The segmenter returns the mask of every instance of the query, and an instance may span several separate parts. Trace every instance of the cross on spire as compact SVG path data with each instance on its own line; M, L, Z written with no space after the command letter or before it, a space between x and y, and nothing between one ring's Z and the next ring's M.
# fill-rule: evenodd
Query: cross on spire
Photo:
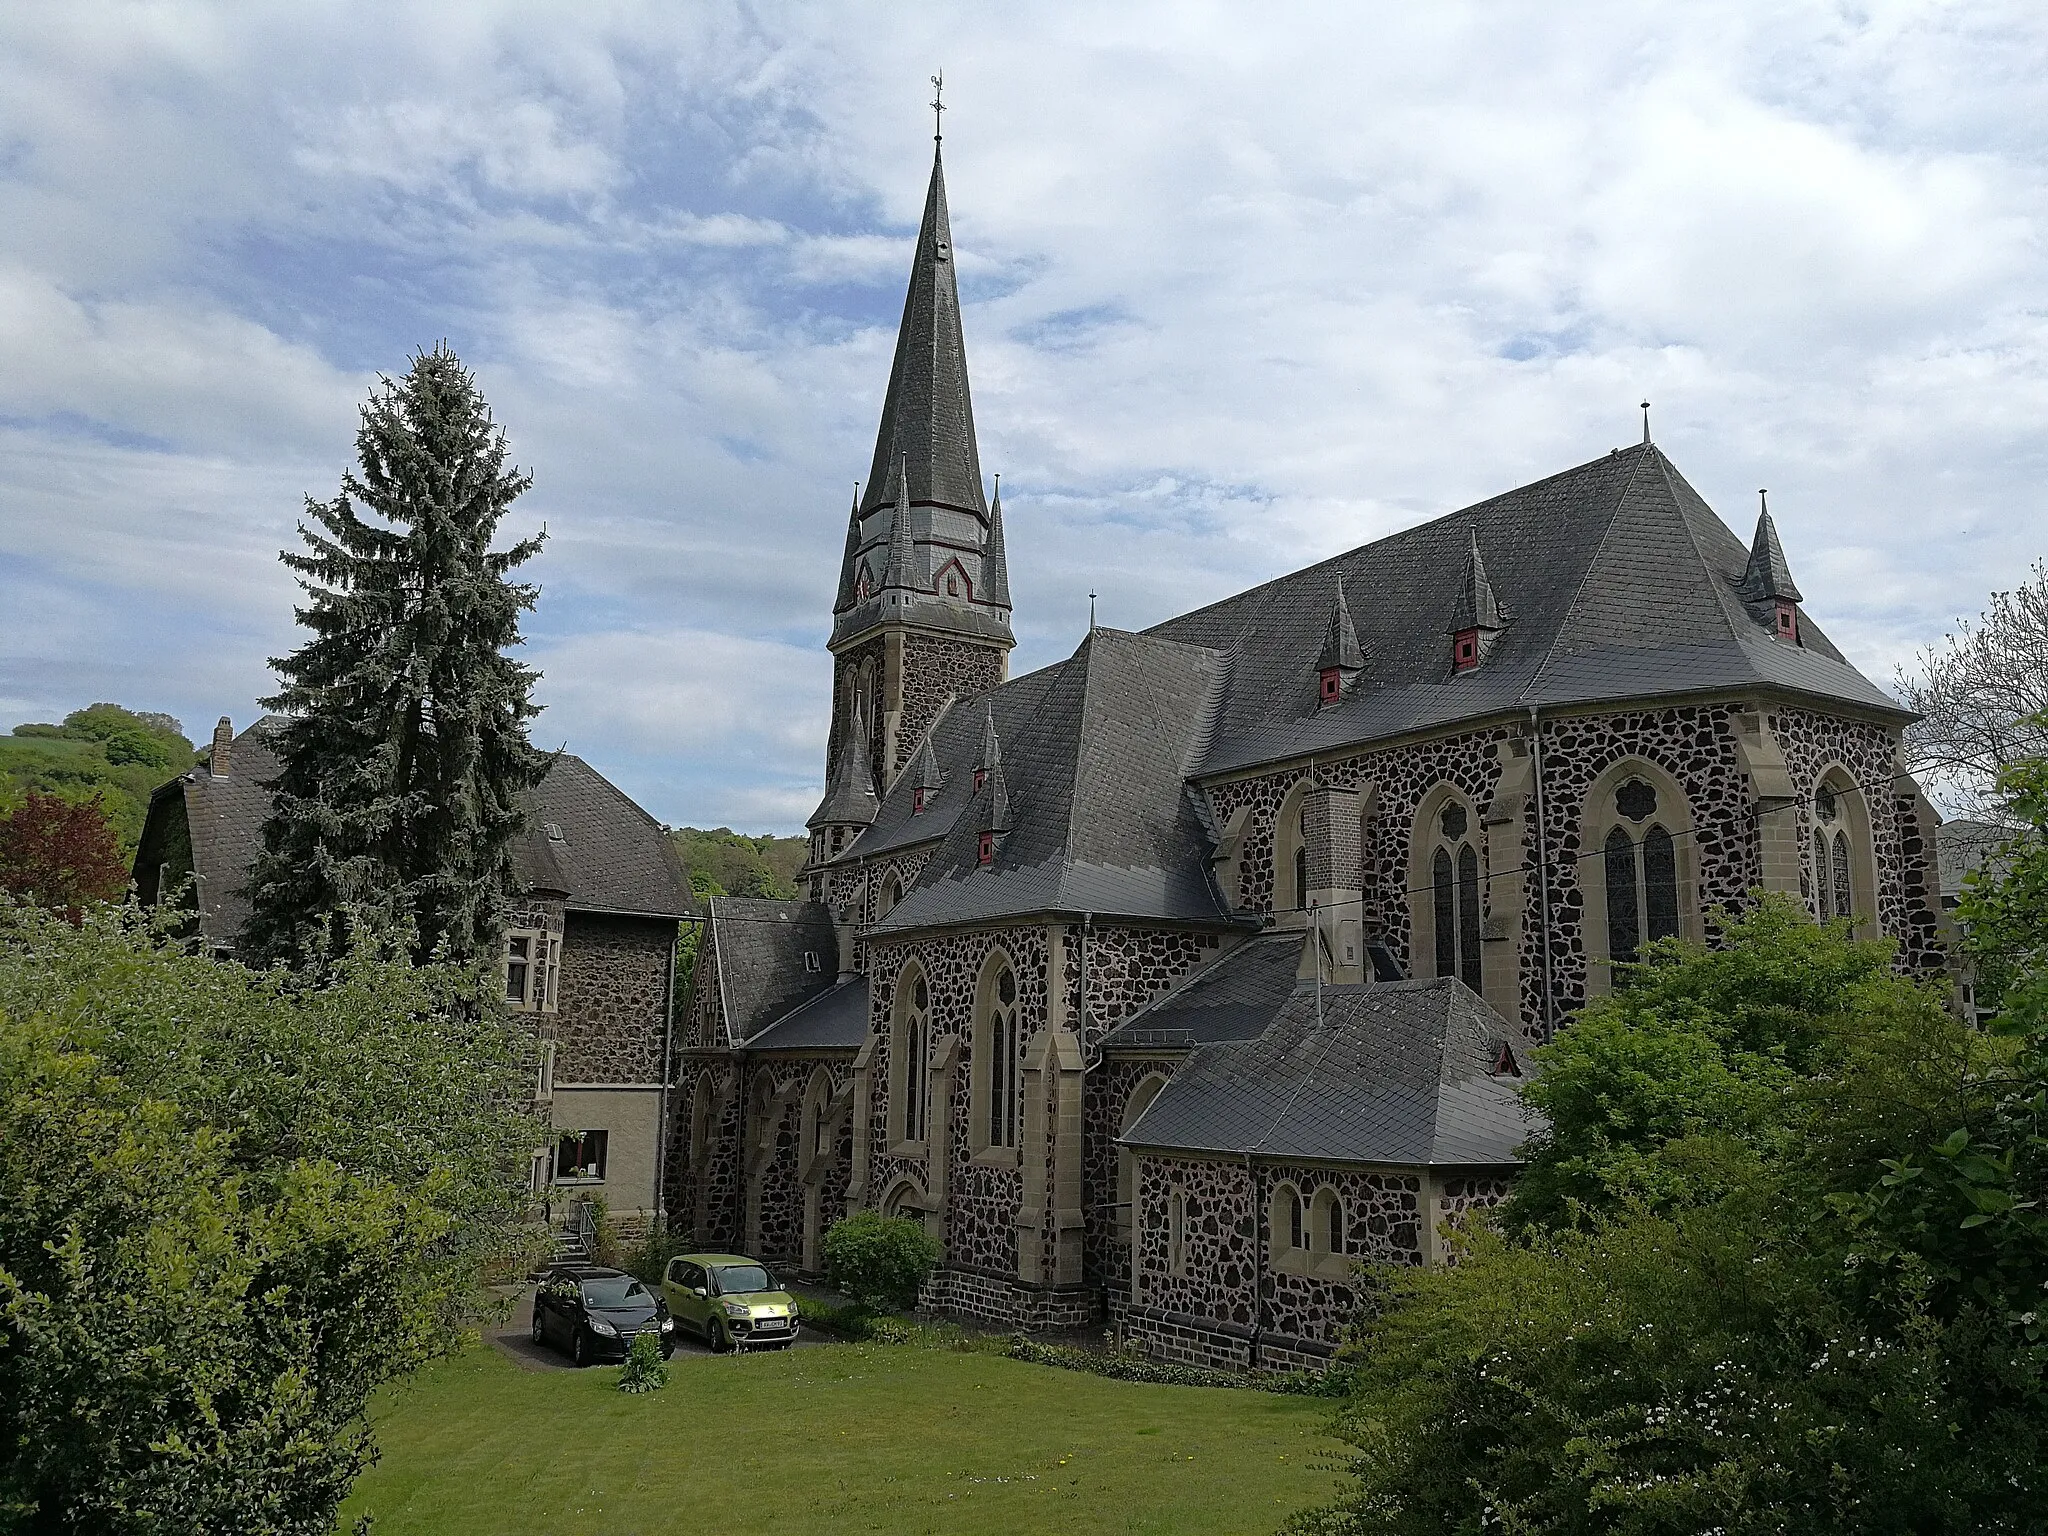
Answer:
M929 78L934 87L934 100L930 103L935 115L935 142L942 139L942 122L941 115L946 109L942 101L943 85L943 69Z

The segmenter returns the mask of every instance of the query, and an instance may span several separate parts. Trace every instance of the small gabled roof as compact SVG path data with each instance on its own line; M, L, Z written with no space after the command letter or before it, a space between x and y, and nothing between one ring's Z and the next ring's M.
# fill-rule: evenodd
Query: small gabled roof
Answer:
M1363 669L1365 660L1348 607L1341 571L1336 577L1334 597L1329 624L1315 670L1319 672L1335 669L1350 672Z
M1516 1075L1495 1073L1505 1044L1519 1066L1519 1033L1477 995L1452 978L1369 986L1324 986L1319 1002L1313 983L1295 991L1258 1038L1202 1046L1189 1058L1120 1142L1149 1149L1410 1167L1500 1167L1517 1163L1517 1151L1540 1122L1523 1104Z
M1801 601L1801 594L1791 576L1774 523L1766 504L1761 508L1740 590L1745 599L1752 602Z
M1295 992L1304 939L1300 931L1260 935L1234 947L1129 1018L1103 1038L1103 1050L1172 1050L1227 1041L1254 1039L1265 1031Z
M849 850L860 857L936 836L939 842L916 884L876 927L879 933L1052 911L1215 923L1231 921L1209 876L1206 838L1183 783L1203 745L1227 662L1218 652L1098 627L1066 663L995 691L981 710L956 711L932 734L948 785L920 816L910 814L911 788L898 780L872 830ZM976 793L972 769L983 765L985 729L993 729L1001 769ZM990 866L980 866L978 843L995 816L1010 824ZM994 796L1000 787L1008 814Z
M865 975L837 979L829 988L809 998L743 1042L748 1050L852 1050L864 1044L869 1026L869 984Z
M829 910L822 903L716 896L709 899L708 952L712 962L710 980L718 986L729 1040L737 1046L834 986L837 978L837 942ZM706 984L701 960L699 986Z

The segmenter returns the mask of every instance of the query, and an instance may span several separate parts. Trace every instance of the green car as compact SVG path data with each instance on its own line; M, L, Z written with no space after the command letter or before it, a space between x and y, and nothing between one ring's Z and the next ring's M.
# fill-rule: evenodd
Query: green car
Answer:
M795 1298L779 1288L769 1270L754 1260L730 1254L698 1254L675 1257L668 1264L661 1289L669 1312L679 1326L697 1332L716 1353L739 1348L787 1348L798 1336L798 1308Z

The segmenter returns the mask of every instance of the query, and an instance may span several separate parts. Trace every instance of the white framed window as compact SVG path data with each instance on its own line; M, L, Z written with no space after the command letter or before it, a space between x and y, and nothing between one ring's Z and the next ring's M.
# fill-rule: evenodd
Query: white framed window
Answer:
M1334 1188L1323 1186L1317 1190L1310 1205L1307 1236L1310 1272L1329 1278L1342 1278L1348 1270L1347 1243L1344 1203Z
M1269 1244L1271 1265L1277 1271L1297 1273L1305 1270L1308 1256L1307 1211L1299 1189L1290 1182L1283 1182L1274 1189L1269 1208Z
M1018 1147L1021 1104L1019 991L1016 973L1007 955L998 950L986 961L979 987L972 1041L970 1084L973 1143L976 1152L1007 1153Z
M506 1000L514 1012L553 1013L557 1011L561 942L559 937L537 928L516 928L508 931L505 970Z
M891 1013L889 1126L893 1142L920 1148L929 1131L930 992L921 969L912 964L899 977Z
M555 1178L558 1183L591 1183L604 1181L608 1146L608 1131L600 1130L563 1131L558 1134L555 1162Z

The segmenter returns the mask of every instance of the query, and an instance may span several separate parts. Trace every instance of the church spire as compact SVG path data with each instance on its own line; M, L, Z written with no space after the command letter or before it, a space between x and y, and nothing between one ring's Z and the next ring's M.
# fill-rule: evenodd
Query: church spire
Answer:
M1340 701L1346 684L1365 668L1365 660L1346 601L1342 574L1338 573L1335 600L1322 649L1317 660L1319 706L1326 708Z
M863 508L869 514L899 499L902 479L908 478L909 499L987 515L974 427L941 155L935 147L934 162Z

